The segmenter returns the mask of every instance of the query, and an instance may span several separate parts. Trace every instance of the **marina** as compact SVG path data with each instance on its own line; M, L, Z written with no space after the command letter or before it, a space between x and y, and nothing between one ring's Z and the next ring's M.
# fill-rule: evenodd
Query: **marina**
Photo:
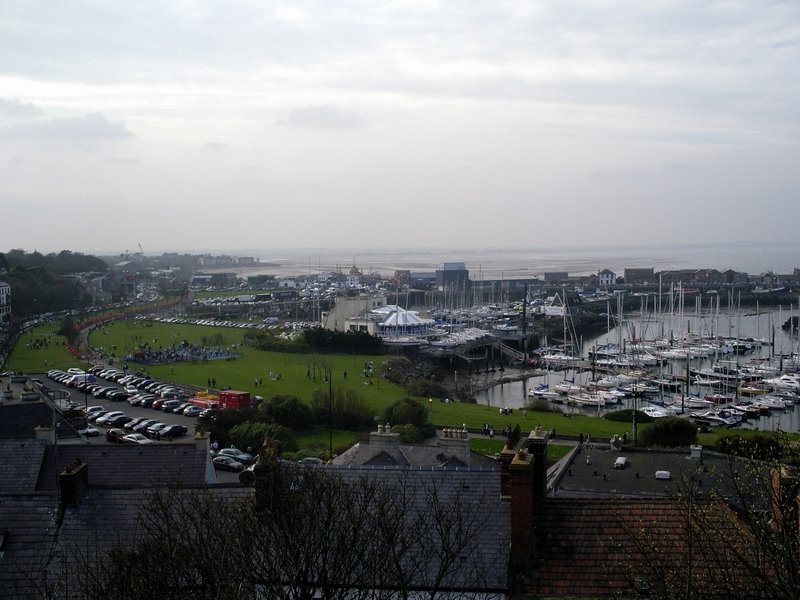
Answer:
M780 325L789 315L781 310L746 314L721 314L716 317L724 323L735 322L737 337L724 339L690 334L701 329L710 316L696 315L682 321L685 330L665 339L635 340L638 350L650 344L658 358L655 365L636 365L635 369L601 363L596 348L608 349L632 346L627 334L634 329L634 323L622 323L583 345L592 349L584 353L579 366L547 370L546 374L503 383L475 393L476 401L491 408L523 408L537 398L546 400L568 417L577 415L600 417L612 411L635 408L654 418L677 415L692 419L700 428L735 427L744 429L798 431L799 421L796 406L800 401L800 364L797 351L797 332L782 330ZM655 330L662 331L671 323L668 316L657 318L650 313L644 318ZM736 352L736 340L748 340L746 350ZM663 344L672 350L656 350Z

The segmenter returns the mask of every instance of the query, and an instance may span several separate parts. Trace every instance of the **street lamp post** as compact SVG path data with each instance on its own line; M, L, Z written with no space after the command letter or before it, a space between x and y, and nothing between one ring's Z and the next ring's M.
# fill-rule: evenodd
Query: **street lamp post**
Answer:
M328 382L329 386L328 394L329 406L329 455L331 461L333 459L332 444L332 423L333 419L332 408L332 371L330 367L326 367L326 378Z

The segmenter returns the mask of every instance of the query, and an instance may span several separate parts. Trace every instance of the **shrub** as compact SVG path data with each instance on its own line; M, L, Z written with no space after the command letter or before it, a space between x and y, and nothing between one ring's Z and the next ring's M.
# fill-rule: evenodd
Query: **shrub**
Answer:
M739 434L721 436L717 441L717 449L722 453L745 457L760 460L774 460L780 458L782 451L781 443L774 436L765 434L757 434L748 437L744 437Z
M231 443L242 449L250 448L255 453L259 452L266 438L271 438L279 443L279 451L293 451L297 449L297 444L295 439L290 430L279 425L262 422L245 422L231 428L228 434Z
M381 418L384 423L401 425L410 424L420 427L424 426L427 422L428 415L426 407L416 400L409 398L402 398L386 408Z
M290 429L297 430L308 427L312 420L312 412L311 408L297 397L279 395L264 401L259 407L259 412L269 416L272 420L281 425Z
M642 432L639 437L640 442L643 446L650 447L654 446L663 447L683 447L688 446L697 442L697 426L689 420L677 417L666 417L658 419L649 427Z
M348 389L334 388L330 400L327 391L315 390L312 395L311 406L314 422L328 425L331 415L330 410L332 406L332 422L334 427L342 429L362 429L373 424L374 416L366 402L355 390Z
M561 412L559 408L552 406L547 400L539 398L529 401L525 408L530 411L535 412L545 412L543 413L551 412L556 413Z

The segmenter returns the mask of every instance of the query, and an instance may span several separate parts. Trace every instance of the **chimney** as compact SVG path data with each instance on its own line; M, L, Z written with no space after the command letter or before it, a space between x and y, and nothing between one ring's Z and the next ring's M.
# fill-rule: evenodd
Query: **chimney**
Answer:
M457 458L469 466L471 461L471 456L466 428L462 429L451 429L447 428L443 430L443 437L439 438L438 442L438 446L444 450L446 454Z
M800 479L797 469L783 465L772 470L771 476L773 492L772 497L772 508L775 522L779 527L784 528L787 534L784 539L794 540L795 545L800 545Z
M533 492L535 498L542 498L546 495L547 475L547 467L546 460L548 437L548 433L542 431L541 427L537 426L535 430L531 432L525 443L528 453L533 456Z
M59 478L58 482L59 488L60 507L62 514L66 506L72 506L80 504L81 495L88 484L88 466L80 461L80 459L76 459L65 467L63 472L59 474Z
M547 433L543 433L538 426L525 441L525 449L517 450L507 467L508 476L506 476L508 493L511 497L511 563L514 568L525 570L528 566L533 525L534 503L537 498L543 498L546 491L546 463ZM504 450L500 461L507 461L507 454ZM504 478L501 470L501 491Z
M400 434L392 432L390 427L388 424L383 428L376 432L371 432L369 438L369 446L378 449L391 450L399 448L400 442Z
M52 445L56 443L56 432L50 423L44 423L34 428L35 438L38 440L44 440L47 444Z
M205 461L205 472L204 479L207 484L212 484L218 482L212 460L212 457L210 453L210 447L209 440L211 435L207 432L199 432L194 435L195 446L197 454L202 456Z
M499 455L499 459L501 467L501 477L500 481L501 485L501 498L510 498L510 466L516 454L516 450L507 445L506 444Z

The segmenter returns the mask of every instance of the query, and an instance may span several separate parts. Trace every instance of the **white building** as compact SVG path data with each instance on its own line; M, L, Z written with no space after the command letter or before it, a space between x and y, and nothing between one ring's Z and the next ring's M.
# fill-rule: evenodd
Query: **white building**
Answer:
M598 272L598 285L602 287L615 286L617 277L614 272L608 269L604 269Z
M0 280L0 323L10 322L11 318L11 287L7 282Z

